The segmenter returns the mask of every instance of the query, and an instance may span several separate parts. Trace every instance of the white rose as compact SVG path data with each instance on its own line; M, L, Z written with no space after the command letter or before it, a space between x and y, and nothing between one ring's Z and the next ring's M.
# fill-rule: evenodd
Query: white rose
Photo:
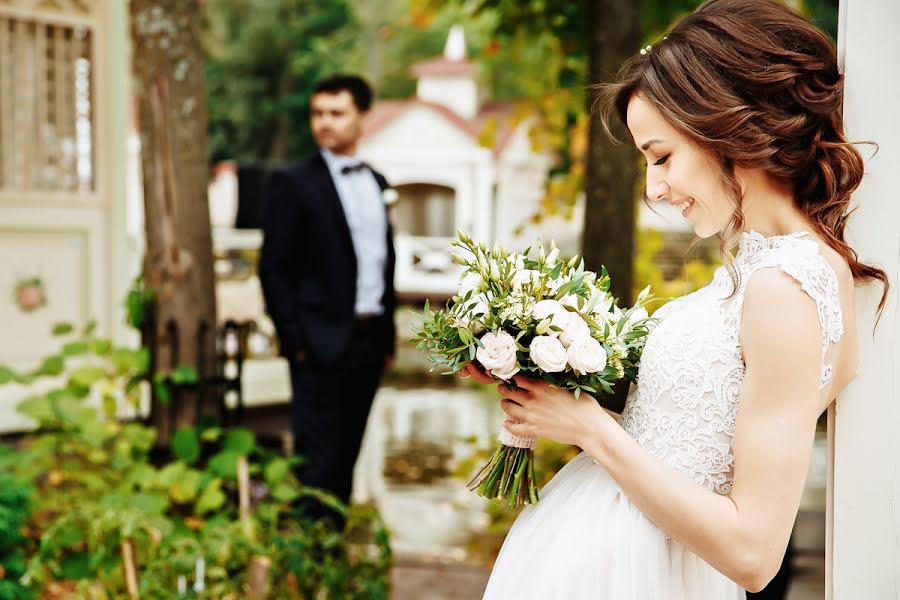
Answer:
M649 318L648 312L644 307L640 307L632 313L629 320L633 324L635 324L648 318Z
M545 335L541 336L536 336L529 345L530 355L533 362L545 372L550 373L559 372L564 370L567 363L567 355L564 347L557 338L550 336Z
M469 271L460 280L458 289L460 296L471 290L478 290L481 288L483 281L481 275L477 272L473 271Z
M588 325L578 313L566 311L565 321L559 334L559 339L563 346L568 347L577 340L583 337L590 337L590 329Z
M539 322L551 316L551 325L558 327L563 329L568 318L566 313L568 312L557 300L543 300L536 303L532 312L533 318ZM547 333L549 335L558 336L559 332L551 329Z
M480 340L483 345L476 350L476 358L482 366L499 379L508 380L520 370L516 363L516 348L515 339L505 331L500 331L486 333Z
M387 188L382 191L382 197L384 204L390 206L398 202L399 198L399 193L395 189L391 188Z
M484 294L478 294L460 306L460 313L457 319L458 323L469 328L476 334L484 331L483 319L485 315L489 314L490 310L488 300Z
M576 310L580 309L579 308L579 296L569 293L571 294L565 294L559 301L562 305L570 307Z
M577 340L570 345L567 350L567 360L569 365L579 374L586 374L598 372L605 368L607 356L603 346L596 340L590 337L585 337Z
M530 269L524 269L522 270L517 270L514 274L511 281L514 289L520 289L525 284L537 281L540 275L538 271Z

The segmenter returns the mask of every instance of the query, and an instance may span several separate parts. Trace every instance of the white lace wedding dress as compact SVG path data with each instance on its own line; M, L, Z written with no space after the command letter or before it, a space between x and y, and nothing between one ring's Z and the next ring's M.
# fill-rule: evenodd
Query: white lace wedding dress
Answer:
M744 371L739 341L744 292L752 275L761 268L779 268L794 278L817 304L823 335L823 386L831 376L829 348L843 332L836 273L819 253L819 246L801 233L767 238L752 232L742 234L735 262L740 274L740 287L732 297L732 280L724 267L717 270L710 285L667 304L655 313L662 320L647 340L637 383L626 403L620 425L649 452L715 493L730 494L733 474L732 445ZM507 536L483 598L491 600L735 600L745 598L744 590L654 525L632 504L609 474L588 455L583 452L564 467L541 491L540 502L523 510Z

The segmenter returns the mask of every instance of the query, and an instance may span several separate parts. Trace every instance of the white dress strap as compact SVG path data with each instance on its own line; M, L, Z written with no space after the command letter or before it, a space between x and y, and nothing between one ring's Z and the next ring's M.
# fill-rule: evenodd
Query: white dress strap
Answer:
M811 240L803 239L804 233L766 238L755 232L750 232L741 240L741 250L750 249L744 256L747 260L748 276L760 268L778 267L798 282L804 292L815 301L822 331L822 370L820 386L824 388L832 377L833 366L829 356L829 348L840 340L843 333L843 322L837 275L832 267L819 251L819 244Z

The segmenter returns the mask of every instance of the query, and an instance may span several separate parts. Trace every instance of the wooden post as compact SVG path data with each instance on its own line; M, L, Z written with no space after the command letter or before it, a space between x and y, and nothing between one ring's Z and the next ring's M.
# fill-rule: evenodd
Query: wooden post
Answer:
M121 553L126 587L129 597L133 600L139 599L138 579L134 545L132 539L124 539L121 543Z
M265 600L268 595L268 578L271 565L271 559L266 556L255 556L251 558L248 570L248 600Z
M249 538L253 539L253 529L250 511L250 493L249 464L246 456L242 456L238 458L237 467L238 492L239 496L239 517L245 533Z

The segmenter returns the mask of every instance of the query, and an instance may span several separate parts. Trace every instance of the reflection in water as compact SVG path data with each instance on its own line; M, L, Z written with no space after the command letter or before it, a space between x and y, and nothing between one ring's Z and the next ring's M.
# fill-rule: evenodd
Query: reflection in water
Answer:
M376 396L355 474L354 500L359 502L374 501L392 532L394 550L399 553L424 553L453 556L462 554L462 547L473 532L483 529L486 524L484 508L487 501L468 491L463 480L450 476L458 462L470 456L474 445L489 447L502 420L497 401L484 396L474 389L464 387L403 389L383 386Z

